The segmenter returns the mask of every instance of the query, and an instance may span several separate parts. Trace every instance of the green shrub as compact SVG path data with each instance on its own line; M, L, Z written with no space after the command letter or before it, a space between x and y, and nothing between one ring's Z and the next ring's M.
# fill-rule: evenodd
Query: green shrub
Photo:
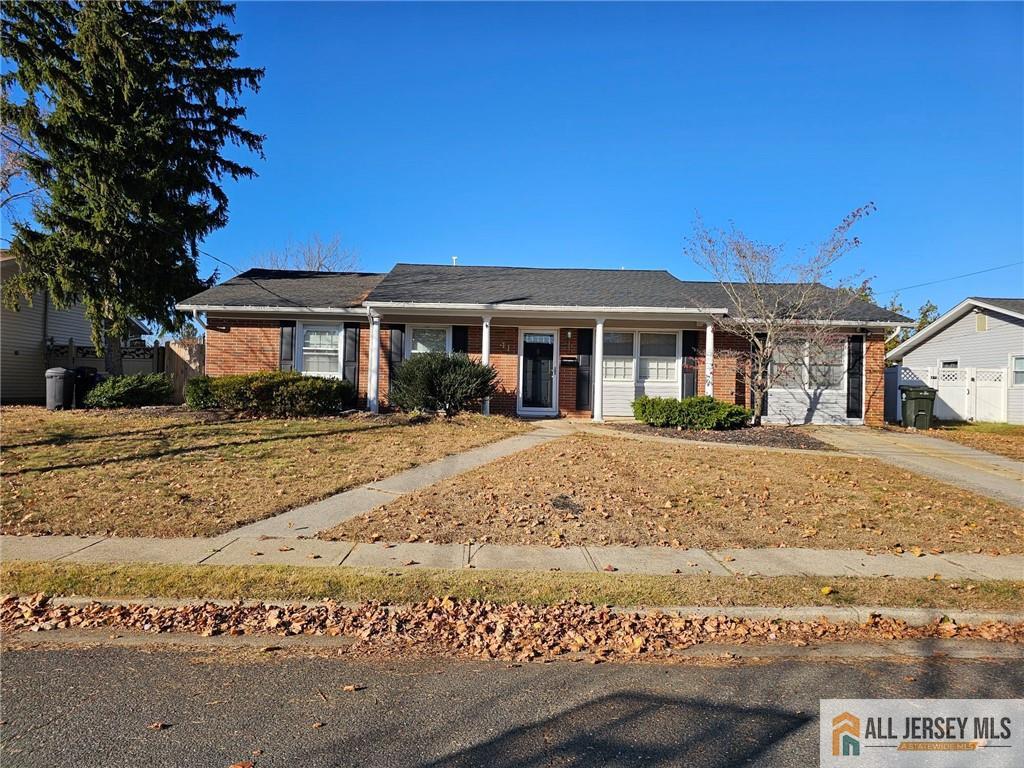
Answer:
M212 380L210 376L200 375L189 379L186 383L184 395L185 405L192 410L203 410L217 407L218 402L212 391Z
M342 379L305 376L301 376L296 380L287 381L275 389L273 404L274 414L280 416L313 416L337 413L351 405L356 397L352 383Z
M170 379L162 373L109 376L97 384L84 398L84 404L89 407L102 408L135 407L166 404L170 401L172 390Z
M464 354L425 353L417 355L403 362L393 386L391 399L398 407L408 411L419 410L444 413L448 417L478 405L483 399L492 396L497 390L497 372L491 367L477 363Z
M748 424L751 414L749 410L740 406L720 401L708 396L698 396L681 399L641 396L633 402L634 417L639 421L656 427L677 427L696 430L716 430L740 428Z
M202 401L210 404L202 407L217 406L254 415L284 417L311 416L336 414L350 406L356 397L352 383L341 379L306 376L296 372L263 372L251 374L225 376L208 379L209 398ZM196 387L200 389L205 385L201 384Z

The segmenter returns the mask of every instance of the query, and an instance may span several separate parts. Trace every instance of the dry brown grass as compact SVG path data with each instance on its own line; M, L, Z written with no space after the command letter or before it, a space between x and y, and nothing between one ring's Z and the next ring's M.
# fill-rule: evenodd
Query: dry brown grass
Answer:
M1005 553L1024 551L1024 511L869 459L815 454L742 451L705 446L652 443L622 438L579 434L558 440L408 495L331 530L324 537L354 540L404 541L413 534L426 541L566 545L593 544L660 545L709 548L793 546L882 550L895 547L970 551L977 548Z
M1024 608L1024 581L947 582L913 578L690 576L659 576L594 573L434 570L395 571L386 569L337 567L237 566L60 563L20 561L0 564L0 574L7 592L30 594L43 592L51 595L130 598L226 599L376 601L394 604L414 603L444 596L546 606L565 600L620 606L741 605L786 606L864 605L1018 611Z
M2 436L2 533L113 534L123 536L209 536L248 523L438 458L531 429L530 425L504 418L463 415L449 422L441 420L412 423L403 417L369 417L281 420L213 419L182 410L78 411L50 413L41 408L20 407L0 409Z
M997 423L952 423L941 425L924 433L932 437L937 437L959 443L969 447L997 454L1020 461L1024 461L1024 425L1016 425Z

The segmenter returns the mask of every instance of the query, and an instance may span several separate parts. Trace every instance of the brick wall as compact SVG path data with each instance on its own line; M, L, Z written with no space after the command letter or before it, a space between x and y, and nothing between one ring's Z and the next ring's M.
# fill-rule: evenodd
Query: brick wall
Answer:
M884 426L884 406L885 336L880 334L866 336L865 343L865 387L864 424L871 426Z
M561 367L559 374L559 389L558 398L560 415L581 418L589 418L592 414L590 410L577 410L577 381L578 369L574 367ZM574 328L562 328L559 332L559 339L560 355L574 356L578 354L578 342L579 330Z
M714 336L715 354L713 372L713 396L719 400L744 406L748 404L743 373L735 356L721 353L748 353L750 344L740 336L716 329ZM704 395L705 370L702 357L698 357L696 381L696 395ZM706 332L701 330L698 334L698 354L703 355Z
M208 320L206 336L206 352L205 373L212 376L243 374L279 369L280 343L280 321L257 319L215 319Z
M369 326L360 326L359 336L357 395L358 404L362 407L366 407L369 379L369 365L370 331ZM380 332L380 354L378 372L378 401L381 406L386 406L388 402L389 378L389 359L391 334L390 329L382 326Z

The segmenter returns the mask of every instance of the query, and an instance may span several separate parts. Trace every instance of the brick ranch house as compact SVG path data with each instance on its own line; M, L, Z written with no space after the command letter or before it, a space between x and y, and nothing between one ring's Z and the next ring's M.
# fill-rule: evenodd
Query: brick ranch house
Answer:
M463 352L496 368L501 391L484 406L485 412L524 416L577 416L600 420L610 416L632 416L631 403L640 394L680 397L703 393L736 404L750 405L732 351L745 350L745 341L716 327L732 310L724 290L715 282L682 282L666 271L522 268L399 264L386 274L330 273L253 269L178 304L178 310L206 314L206 373L212 376L274 370L296 370L307 374L342 377L354 382L362 404L374 413L388 405L392 374L405 358L426 351ZM862 300L849 306L836 329L837 344L826 359L806 360L801 372L769 391L765 421L783 423L882 424L884 403L884 339L907 319ZM825 379L808 387L810 372Z

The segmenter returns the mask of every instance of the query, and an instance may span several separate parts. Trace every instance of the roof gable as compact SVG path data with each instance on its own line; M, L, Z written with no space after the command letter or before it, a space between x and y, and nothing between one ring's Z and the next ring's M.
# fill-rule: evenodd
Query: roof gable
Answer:
M887 353L886 359L899 360L914 349L931 338L939 334L946 328L977 308L999 312L1024 320L1024 299L968 297L920 331Z
M220 284L189 298L178 305L180 309L187 309L208 307L298 309L347 309L359 307L384 275L377 273L351 272L315 272L295 270L250 269Z

